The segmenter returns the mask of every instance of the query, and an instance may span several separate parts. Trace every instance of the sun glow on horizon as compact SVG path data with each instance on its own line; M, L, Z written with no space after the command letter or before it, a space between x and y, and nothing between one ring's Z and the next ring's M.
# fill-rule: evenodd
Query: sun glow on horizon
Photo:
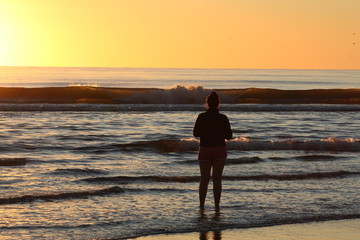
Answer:
M214 68L269 68L326 69L360 69L360 16L358 12L360 1L356 0L314 0L293 1L281 0L245 0L241 1L225 0L198 1L188 0L179 1L165 0L150 1L146 0L123 1L101 0L87 1L55 0L51 1L39 0L0 0L0 65L11 66L126 67Z
M14 52L14 41L12 32L15 27L11 25L8 21L10 18L8 14L8 8L5 8L5 6L0 5L0 57L0 66L2 66L7 65L11 63L11 56Z
M9 36L9 30L5 27L7 26L0 25L0 66L6 65L10 56L10 39L7 37L4 36Z

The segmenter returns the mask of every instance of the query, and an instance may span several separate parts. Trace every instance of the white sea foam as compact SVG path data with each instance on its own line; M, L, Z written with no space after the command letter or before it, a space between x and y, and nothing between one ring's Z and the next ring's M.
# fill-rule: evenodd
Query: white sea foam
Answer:
M360 151L360 139L355 139L351 138L345 139L334 138L330 138L315 140L298 140L294 139L282 140L275 140L265 141L253 140L247 137L237 137L233 139L226 142L228 150L253 151L262 151L285 150L300 150L323 151L352 151L356 152ZM199 145L198 139L192 138L185 139L180 139L182 150L196 150Z
M196 86L188 85L189 86L177 85L173 87L165 89L158 89L154 90L144 93L139 94L135 94L124 100L129 103L158 104L197 104L204 103L204 100L208 94L213 90L211 89L207 89L200 85ZM234 101L230 97L223 94L219 92L219 96L224 103L231 103Z
M83 83L79 83L77 84L70 84L67 86L72 87L92 87L97 88L101 86L98 84L89 84Z

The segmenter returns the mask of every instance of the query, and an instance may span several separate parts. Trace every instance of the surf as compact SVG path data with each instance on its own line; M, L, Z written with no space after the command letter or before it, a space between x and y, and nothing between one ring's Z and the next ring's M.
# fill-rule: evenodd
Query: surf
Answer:
M298 90L284 90L269 88L259 88L215 89L206 88L200 85L193 85L185 86L180 84L170 88L113 88L86 86L52 87L28 88L0 87L0 103L26 104L32 103L71 104L203 104L206 96L213 90L217 91L221 99L223 104L347 104L360 104L360 88L334 89L320 89Z

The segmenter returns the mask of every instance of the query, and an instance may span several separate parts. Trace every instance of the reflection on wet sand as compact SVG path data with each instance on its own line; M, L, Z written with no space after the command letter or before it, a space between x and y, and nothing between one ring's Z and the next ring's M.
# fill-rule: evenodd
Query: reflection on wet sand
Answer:
M216 231L200 232L199 239L200 240L221 240L221 230L214 230Z
M200 215L198 219L198 229L200 229L199 234L199 240L221 240L222 233L220 228L221 224L221 215L220 211L215 211L215 213L213 214L207 215L205 211L201 209L199 213Z

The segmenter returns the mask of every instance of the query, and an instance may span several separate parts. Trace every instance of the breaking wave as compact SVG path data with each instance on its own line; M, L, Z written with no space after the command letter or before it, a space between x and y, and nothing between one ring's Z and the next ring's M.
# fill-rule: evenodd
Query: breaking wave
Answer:
M203 104L205 98L213 89L207 89L202 86L184 86L178 85L174 87L166 89L152 88L108 88L88 86L55 87L35 88L0 88L0 103L28 104L33 103L70 104L77 104L81 103L94 104ZM221 98L222 103L229 104L239 103L266 104L360 104L360 89L356 88L350 89L321 89L299 90L285 90L262 88L245 88L243 89L215 89Z
M330 138L315 140L297 140L293 139L285 140L273 140L269 141L255 140L245 137L238 137L227 142L227 150L254 151L262 151L285 150L296 150L319 151L341 151L356 152L360 151L360 140L351 138L346 139L334 138ZM193 151L197 151L199 145L199 141L193 137L188 139L172 140L167 140L143 141L126 144L120 144L116 145L116 148L124 150L125 149L129 150L133 149L138 151L143 149L144 151L153 149L162 152L172 152ZM262 160L256 159L239 159L232 162L240 161L238 162L244 161L257 162Z
M226 145L228 150L239 151L306 151L329 152L360 152L360 139L349 138L345 139L337 138L327 138L315 140L280 139L272 140L265 140L253 139L245 137L238 137L231 140L227 141ZM199 145L199 140L194 138L185 138L183 139L174 139L146 140L127 143L107 143L89 144L85 146L57 146L56 150L69 150L77 152L96 154L112 153L117 152L155 152L162 153L191 152L198 151ZM57 174L107 174L105 173L90 169L59 169L52 173ZM0 160L0 166L17 166L26 165L30 160L23 158L4 158ZM257 157L241 157L237 158L229 159L229 164L257 163L263 160ZM332 156L318 154L313 156L301 157L297 160L309 161L314 160L334 160ZM38 145L36 149L44 148L51 151L53 147L43 146ZM17 151L21 151L26 148L22 146L17 148ZM191 162L184 161L177 163L191 164ZM31 162L37 162L33 160Z
M213 90L209 89L205 89L201 86L183 86L179 85L175 87L168 89L156 89L149 91L141 93L136 93L123 100L128 103L143 104L197 104L204 103L204 100L208 94ZM235 101L231 97L223 93L219 92L220 97L221 97L223 102L228 103L232 103Z
M252 140L248 138L244 137L240 137L227 142L229 143L227 145L230 150L241 150L245 151L260 150L297 150L320 151L353 151L355 152L360 151L360 140L351 138L345 139L333 138L329 138L317 140L296 140L292 139L280 141L278 140L266 141Z

